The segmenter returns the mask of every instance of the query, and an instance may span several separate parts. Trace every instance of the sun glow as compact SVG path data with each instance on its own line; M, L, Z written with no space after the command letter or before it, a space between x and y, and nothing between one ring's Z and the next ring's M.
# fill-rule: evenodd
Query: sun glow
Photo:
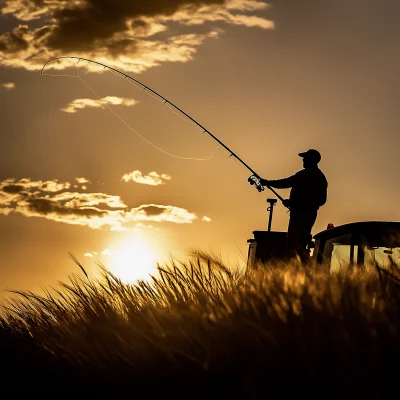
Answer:
M157 272L157 260L156 254L144 239L137 237L130 237L113 250L110 256L111 272L123 281L127 283L133 283L138 280L146 280L150 279L150 274L154 276Z

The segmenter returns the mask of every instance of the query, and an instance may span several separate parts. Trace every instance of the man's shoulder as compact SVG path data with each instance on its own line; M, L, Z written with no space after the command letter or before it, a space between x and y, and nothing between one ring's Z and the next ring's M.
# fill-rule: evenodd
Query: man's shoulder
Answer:
M323 172L317 167L318 168L306 168L297 172L296 175L296 176L309 178L310 179L318 179L327 181L327 180Z
M308 175L307 170L305 169L301 169L303 170L300 170L294 174L295 177Z
M314 167L316 168L309 168L308 171L313 174L324 175L324 174L320 168L318 167Z

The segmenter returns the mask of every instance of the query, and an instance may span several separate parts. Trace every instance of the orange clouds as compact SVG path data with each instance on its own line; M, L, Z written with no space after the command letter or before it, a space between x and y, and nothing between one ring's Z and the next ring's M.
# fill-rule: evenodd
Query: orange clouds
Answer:
M135 221L169 222L180 224L191 223L198 218L195 214L189 212L185 209L178 207L152 204L142 205L136 208L131 209L130 211L125 214L131 219Z
M156 171L151 172L147 175L143 175L141 171L135 170L135 171L123 175L121 179L125 181L126 182L134 182L147 185L156 186L161 185L165 183L165 181L172 179L169 175L165 174L163 174L159 175Z
M2 85L5 89L10 90L15 88L15 84L12 82L5 82L7 83L3 83Z
M85 226L95 229L106 227L114 231L128 230L140 226L145 222L185 224L191 223L198 219L197 215L183 208L170 205L146 204L128 210L127 206L119 196L102 193L84 193L70 190L73 185L69 182L47 181L35 181L25 178L18 181L14 179L6 179L0 182L0 215L20 214L26 217L39 217L58 222L69 224ZM78 183L90 182L84 178L75 178Z
M80 110L87 108L104 108L109 105L115 105L132 106L137 105L138 101L134 99L130 99L121 97L111 96L107 96L97 100L91 99L86 98L76 99L69 103L66 107L60 110L69 113L75 113Z
M217 39L223 31L221 24L230 25L242 25L250 28L273 29L273 22L256 14L268 7L265 2L257 0L128 0L7 0L1 10L1 14L10 14L25 23L15 27L12 31L0 35L0 56L4 65L32 70L39 70L47 60L66 52L78 56L92 58L105 63L111 62L116 68L138 73L166 62L187 62L192 60L198 49L207 39ZM63 68L67 65L66 61L60 64L53 64L52 68ZM167 35L172 27L175 35ZM36 21L34 27L30 25L30 21ZM161 32L164 36L155 36Z

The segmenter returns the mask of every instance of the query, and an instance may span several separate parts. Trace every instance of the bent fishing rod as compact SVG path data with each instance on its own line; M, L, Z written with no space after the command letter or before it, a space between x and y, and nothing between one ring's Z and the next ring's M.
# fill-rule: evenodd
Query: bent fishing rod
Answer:
M138 84L145 89L142 90L150 92L162 100L165 105L169 105L187 118L203 130L203 134L206 133L221 146L230 153L230 156L235 158L253 174L248 178L248 182L256 187L259 192L264 191L264 187L261 183L261 177L246 163L239 157L228 147L208 130L192 117L153 89L127 74L103 63L85 58L74 56L60 56L49 59L43 66L41 70L41 75L45 75L44 70L48 64L54 61L58 61L61 59L76 59L78 65L81 60L87 62L90 64L95 64L103 67L103 69L107 69L116 73ZM268 185L264 185L277 196L282 203L284 200L273 188Z

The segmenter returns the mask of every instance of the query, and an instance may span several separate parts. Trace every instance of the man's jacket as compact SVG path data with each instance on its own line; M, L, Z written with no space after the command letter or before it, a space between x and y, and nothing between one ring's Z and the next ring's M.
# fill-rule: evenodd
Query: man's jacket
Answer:
M276 180L269 180L268 182L269 186L276 188L291 188L290 197L290 211L311 211L318 210L318 208L326 203L327 197L327 181L325 176L318 167L313 167L311 168L306 168L287 178Z

